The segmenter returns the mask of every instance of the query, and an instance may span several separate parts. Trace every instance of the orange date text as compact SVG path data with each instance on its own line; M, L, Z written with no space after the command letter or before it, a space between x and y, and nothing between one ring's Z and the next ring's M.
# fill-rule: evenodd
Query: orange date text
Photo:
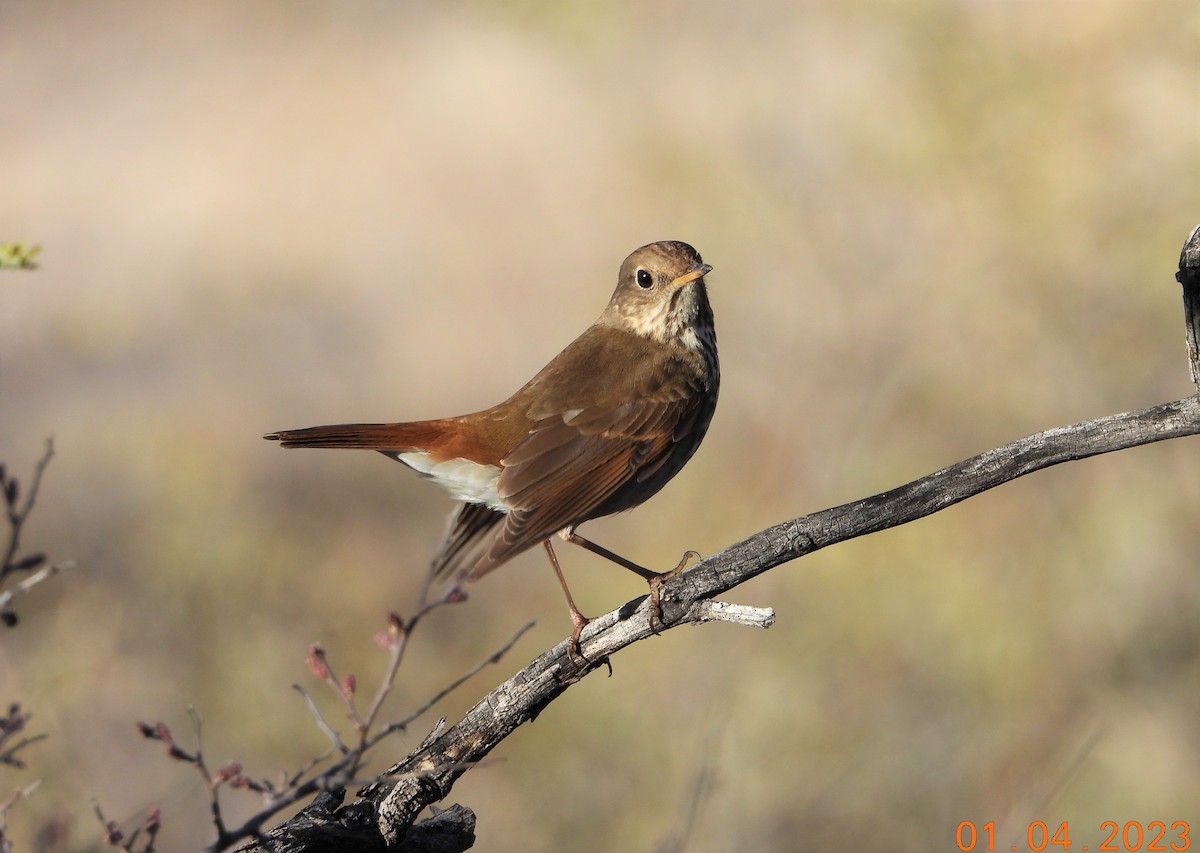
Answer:
M986 853L998 850L1062 853L1069 851L1119 851L1125 853L1132 851L1190 851L1190 825L1185 821L1166 822L1154 820L1146 823L1135 821L1103 821L1096 830L1094 838L1088 841L1073 839L1067 821L1055 825L1040 821L1029 822L1023 837L997 847L995 822L991 821L980 824L970 821L960 821L955 830L955 842L959 851L982 851Z

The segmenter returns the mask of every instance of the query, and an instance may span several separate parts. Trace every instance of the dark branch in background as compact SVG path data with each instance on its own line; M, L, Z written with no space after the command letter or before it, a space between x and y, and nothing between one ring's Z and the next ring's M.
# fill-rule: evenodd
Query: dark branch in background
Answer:
M18 480L8 474L6 467L0 464L0 487L3 491L6 515L10 529L8 544L4 552L3 560L0 564L0 580L12 573L35 568L45 561L44 554L35 554L17 560L23 526L35 503L43 475L54 454L53 441L49 438L46 443L46 450L36 466L33 478L24 503L20 503L20 488Z
M357 679L352 673L338 678L324 648L310 645L306 662L310 672L334 694L355 729L350 746L323 716L307 690L295 684L319 728L331 742L331 748L279 782L246 776L240 763L232 762L214 771L208 764L203 753L200 717L189 707L195 747L182 747L165 723L138 723L142 737L162 743L168 758L194 766L206 787L216 838L206 849L215 853L247 839L262 839L262 826L275 814L315 794L315 801L287 823L294 829L298 821L307 828L304 850L317 849L314 833L341 804L347 787L378 784L387 777L376 774L360 779L359 772L369 759L371 750L388 737L404 732L440 700L487 667L496 664L534 624L528 623L477 666L457 678L405 718L374 730L382 703L395 681L407 642L419 621L434 608L464 600L460 591L451 590L434 601L421 604L416 614L406 621L394 613L389 616L387 629L376 635L376 643L389 652L389 662L365 714L356 709ZM454 837L457 850L467 849L473 841L474 815L461 807L448 816L436 817L414 827L415 836ZM385 849L371 810L366 808L352 832L340 826L324 840L330 850L353 849ZM150 853L160 824L158 809L153 809L143 826L126 837L118 825L101 818L107 844L136 853ZM219 797L223 788L252 792L262 798L262 808L237 827L227 826ZM141 832L145 832L143 847L136 847ZM444 726L444 720L436 724L438 733Z
M13 847L7 836L7 813L16 803L32 794L40 784L41 780L39 779L22 788L16 790L0 801L0 853L12 853Z
M16 626L18 618L12 604L13 598L72 565L68 563L47 565L45 553L21 554L21 537L24 526L34 507L44 473L54 453L52 440L47 439L45 452L37 464L29 487L23 501L20 482L9 473L5 465L0 462L0 498L3 502L5 519L8 529L8 540L0 555L0 622L10 628ZM22 711L19 703L13 702L0 719L0 765L20 770L27 766L19 753L32 744L46 738L45 734L21 736L32 715ZM0 800L0 853L8 853L12 848L7 835L7 814L16 803L30 795L40 785L40 780L35 780ZM23 579L14 583L13 579L23 575Z
M11 743L18 734L22 732L33 714L23 713L19 704L14 703L9 706L6 716L0 717L0 765L7 765L17 769L25 769L25 763L17 754L31 744L47 738L46 734L41 734L24 737Z
M297 817L270 831L250 849L278 851L389 851L425 849L411 831L415 819L425 808L447 797L458 777L481 760L519 726L531 721L567 688L607 662L612 654L663 629L717 619L767 627L773 619L772 611L717 602L714 598L773 568L825 547L925 517L1004 483L1054 465L1168 439L1200 434L1200 397L1190 397L1175 402L1047 430L981 454L887 492L777 524L717 553L662 585L662 626L652 624L645 596L589 623L580 640L585 661L568 654L566 640L544 653L481 700L455 726L434 732L420 747L391 769L392 782L371 785L359 792L362 799L340 808L341 795L321 798ZM1200 386L1200 331L1200 226L1185 245L1178 279L1183 284L1192 377ZM461 846L443 846L438 850L465 850L471 842Z
M151 808L143 823L126 835L117 822L107 819L98 803L93 803L94 813L104 828L104 841L106 845L131 853L154 853L156 836L161 828L160 814L157 807Z
M45 452L37 464L31 483L23 501L19 481L9 473L5 465L0 462L0 487L9 534L0 565L0 622L9 627L16 626L18 619L11 602L14 598L61 571L72 567L71 562L47 565L45 553L20 554L22 530L35 504L44 473L54 454L53 440L47 439ZM28 575L8 589L3 588L7 580L22 574Z

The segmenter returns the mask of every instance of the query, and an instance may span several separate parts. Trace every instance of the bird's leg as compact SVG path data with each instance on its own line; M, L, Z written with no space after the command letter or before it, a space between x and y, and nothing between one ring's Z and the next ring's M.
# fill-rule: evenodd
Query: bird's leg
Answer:
M587 662L587 657L582 654L579 641L582 630L590 620L580 612L574 601L550 541L546 538L543 542L553 568L562 588L570 613L570 617L574 627L568 643L568 653L572 654Z
M656 572L645 568L614 553L579 535L572 526L563 530L559 534L564 540L580 546L621 566L643 578L649 584L651 608L651 628L657 633L654 623L663 624L660 595L661 584L673 577L683 570L691 559L701 559L697 552L690 550L686 551L676 567L666 572Z

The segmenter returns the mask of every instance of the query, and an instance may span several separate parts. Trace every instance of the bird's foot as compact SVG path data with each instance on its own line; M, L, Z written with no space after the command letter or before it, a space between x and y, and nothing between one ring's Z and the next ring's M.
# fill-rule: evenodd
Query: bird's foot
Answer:
M571 619L574 627L567 643L567 650L568 656L583 664L587 664L591 662L581 651L580 638L582 631L591 620L576 609L571 608Z
M666 627L662 617L661 600L661 585L682 572L692 559L698 560L702 557L697 551L689 550L684 553L676 567L665 572L657 573L649 580L650 594L650 629L656 634Z

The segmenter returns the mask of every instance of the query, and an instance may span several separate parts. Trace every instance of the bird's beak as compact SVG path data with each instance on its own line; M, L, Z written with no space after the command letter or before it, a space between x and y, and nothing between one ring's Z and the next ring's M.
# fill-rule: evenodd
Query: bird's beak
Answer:
M711 272L713 268L707 264L701 263L699 264L694 264L687 272L671 281L671 286L677 286L689 283L698 279Z

